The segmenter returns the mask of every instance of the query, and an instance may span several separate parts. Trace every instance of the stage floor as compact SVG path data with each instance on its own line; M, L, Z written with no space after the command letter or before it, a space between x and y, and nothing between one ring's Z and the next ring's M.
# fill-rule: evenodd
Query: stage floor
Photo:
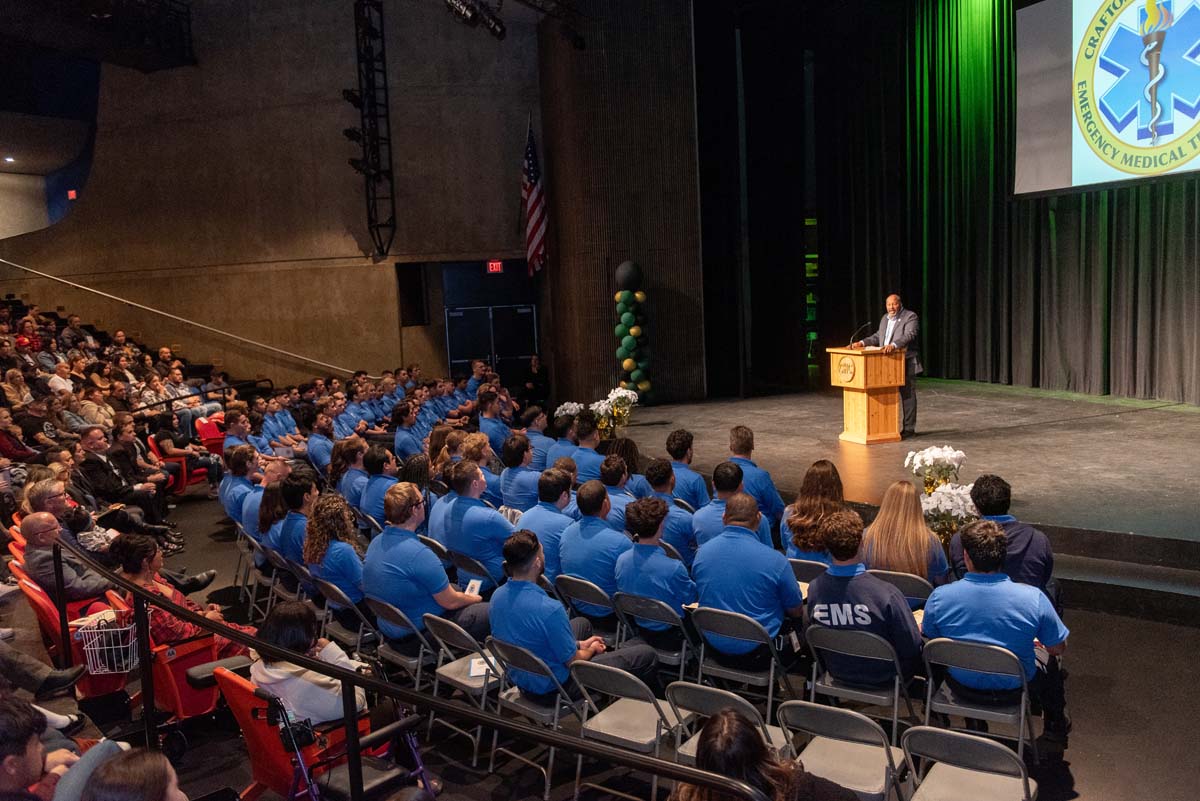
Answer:
M1029 522L1200 542L1200 407L1167 402L1127 400L960 381L918 380L919 413L916 438L901 442L865 446L840 441L842 400L836 391L640 408L629 431L645 457L664 455L666 435L681 426L695 433L694 466L707 473L727 456L728 428L741 423L755 431L757 465L769 470L786 501L798 490L805 470L815 459L828 458L839 467L848 501L877 505L890 482L913 477L902 467L907 452L935 445L951 445L967 454L959 479L966 484L982 473L1001 474L1013 487L1013 514Z

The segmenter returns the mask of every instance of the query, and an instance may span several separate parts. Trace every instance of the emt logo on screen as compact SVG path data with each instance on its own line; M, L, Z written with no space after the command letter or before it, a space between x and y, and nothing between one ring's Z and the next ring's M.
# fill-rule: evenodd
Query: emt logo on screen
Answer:
M1085 4L1096 10L1078 42L1073 77L1073 105L1077 124L1091 152L1115 169L1133 175L1151 175L1174 171L1200 154L1200 13L1196 0L1090 0Z

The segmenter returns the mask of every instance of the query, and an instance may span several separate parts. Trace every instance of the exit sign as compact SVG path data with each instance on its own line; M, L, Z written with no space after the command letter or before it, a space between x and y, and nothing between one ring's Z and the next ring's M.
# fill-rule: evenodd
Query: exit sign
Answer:
M503 260L489 260L486 264L486 272L489 274L502 274L504 270Z

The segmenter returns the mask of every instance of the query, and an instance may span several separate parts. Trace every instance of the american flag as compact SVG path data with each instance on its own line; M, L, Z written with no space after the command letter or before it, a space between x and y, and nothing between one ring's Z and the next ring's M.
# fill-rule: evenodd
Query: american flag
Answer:
M544 267L547 255L546 240L546 232L548 225L548 215L531 120L528 129L522 172L522 204L524 212L527 260L529 275Z

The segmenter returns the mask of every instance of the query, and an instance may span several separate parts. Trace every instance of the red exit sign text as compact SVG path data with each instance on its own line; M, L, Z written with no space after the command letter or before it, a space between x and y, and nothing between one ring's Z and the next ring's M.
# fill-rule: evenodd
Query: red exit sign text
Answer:
M504 270L503 260L489 260L486 264L486 272L489 274L502 274Z

